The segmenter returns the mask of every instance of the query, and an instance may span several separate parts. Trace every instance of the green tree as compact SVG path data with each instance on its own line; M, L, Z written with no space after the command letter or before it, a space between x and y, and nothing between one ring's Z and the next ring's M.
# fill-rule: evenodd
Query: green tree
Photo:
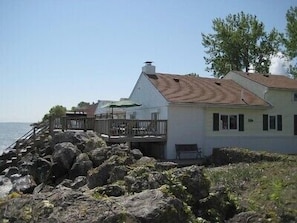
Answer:
M199 77L199 74L195 73L189 73L184 75L186 75L186 76Z
M80 101L76 107L74 105L71 109L71 111L75 111L88 108L90 105L90 103L88 102L81 101L81 103Z
M207 65L209 65L206 70L214 73L214 76L218 77L222 75L226 75L230 70L243 70L248 71L252 64L257 72L268 73L270 62L270 55L274 54L278 51L280 44L280 34L274 29L268 33L265 32L263 22L258 21L257 17L252 15L241 13L236 14L230 14L224 19L217 18L213 20L213 26L214 34L202 34L202 44L208 50L204 51L208 54L208 57L204 57Z
M65 115L67 110L66 107L65 107L61 105L55 105L57 106L53 106L49 111L49 113L45 114L43 118L43 121L48 119L49 116L61 117Z
M287 21L286 30L284 41L285 48L286 52L285 53L288 58L293 61L295 59L296 62L297 58L297 6L293 7L289 7L291 8L287 11L286 16ZM297 78L297 64L295 61L295 64L291 64L290 66L290 70L289 72L294 75L295 78Z

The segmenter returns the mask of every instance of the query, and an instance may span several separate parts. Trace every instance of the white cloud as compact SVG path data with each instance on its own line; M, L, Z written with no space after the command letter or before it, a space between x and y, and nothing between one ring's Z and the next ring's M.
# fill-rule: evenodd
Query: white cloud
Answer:
M269 73L273 74L288 75L288 71L290 63L289 59L284 55L280 52L277 53L277 54L270 57L271 61L271 64L269 68Z

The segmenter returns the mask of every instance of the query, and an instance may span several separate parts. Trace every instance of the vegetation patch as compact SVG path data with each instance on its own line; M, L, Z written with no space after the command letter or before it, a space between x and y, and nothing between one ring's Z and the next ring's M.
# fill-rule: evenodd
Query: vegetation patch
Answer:
M206 174L211 182L212 187L216 187L225 186L230 195L235 201L239 211L254 211L264 216L268 220L274 222L293 222L297 221L297 156L287 156L287 158L280 161L270 162L265 161L254 163L244 163L232 164L225 166L204 169Z

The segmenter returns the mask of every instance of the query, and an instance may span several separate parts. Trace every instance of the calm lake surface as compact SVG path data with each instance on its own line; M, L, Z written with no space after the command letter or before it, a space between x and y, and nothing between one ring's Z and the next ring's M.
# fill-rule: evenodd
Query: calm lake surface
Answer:
M4 122L0 122L0 154L2 154L2 151L13 143L18 139L28 132L31 128L30 123L20 123Z

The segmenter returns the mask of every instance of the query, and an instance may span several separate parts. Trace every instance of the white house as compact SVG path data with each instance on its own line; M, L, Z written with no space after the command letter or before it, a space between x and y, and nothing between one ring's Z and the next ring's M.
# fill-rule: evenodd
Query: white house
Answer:
M239 147L285 153L297 153L297 81L284 76L274 75L253 74L242 72L229 72L223 79L207 78L183 75L156 73L155 68L150 62L146 62L130 96L130 99L142 104L142 106L131 109L130 113L137 119L167 119L167 142L163 146L165 159L175 159L175 144L198 144L202 149L205 155L211 154L213 148L222 147Z

